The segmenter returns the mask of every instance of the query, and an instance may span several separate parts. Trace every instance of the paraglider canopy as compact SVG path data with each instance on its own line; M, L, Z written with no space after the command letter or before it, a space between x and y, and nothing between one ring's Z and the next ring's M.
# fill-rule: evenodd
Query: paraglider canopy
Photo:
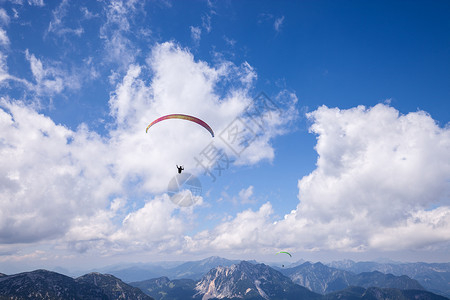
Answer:
M282 253L289 255L291 257L293 256L289 253L285 251L278 251L280 252L276 253L277 255L281 253Z
M171 114L169 115L163 116L155 120L148 125L146 129L146 133L147 133L149 128L155 124L161 121L169 119L181 119L191 121L200 125L210 132L210 133L214 138L214 133L210 126L207 123L200 119L196 117L188 115L180 114Z

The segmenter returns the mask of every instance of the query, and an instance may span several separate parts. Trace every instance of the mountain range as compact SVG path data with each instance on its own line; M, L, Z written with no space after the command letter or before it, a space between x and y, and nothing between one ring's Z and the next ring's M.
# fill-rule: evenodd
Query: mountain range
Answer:
M264 264L253 264L243 260L241 263L233 265L229 267L218 267L211 270L198 282L195 288L196 292L194 296L203 300L212 298L227 299L239 298L244 299L315 299L319 296L306 288L293 283L290 279L272 268Z
M151 300L154 299L144 293L139 289L126 284L119 279L111 275L105 275L97 273L92 273L76 278L69 277L58 273L45 270L38 270L30 272L26 272L13 275L0 276L0 300L6 299L13 300L30 299L75 300L110 300L114 299L135 300Z
M315 292L323 294L339 290L353 285L369 287L372 280L376 280L379 287L396 287L392 281L403 282L410 288L424 289L443 296L450 297L450 263L399 263L389 262L385 263L369 262L337 261L327 264L305 262L301 260L294 264L290 264L288 268L280 267L280 263L270 264L273 268L291 278L293 282L304 286ZM123 267L105 268L97 271L111 274L127 282L135 282L153 278L166 277L173 279L188 279L199 280L210 270L218 266L227 267L240 262L239 260L230 260L216 256L197 261L181 262L176 265L165 263L158 265L136 265L129 267ZM416 281L410 281L403 276L407 276ZM257 261L250 261L256 265ZM358 275L362 273L370 273L363 275Z
M198 281L190 279L180 280L174 280L164 277L143 281L129 283L132 285L138 287L144 292L158 300L209 299L223 299L227 300L248 299L254 300L271 299L288 300L292 299L317 300L325 300L388 299L411 300L415 299L430 300L442 300L448 298L426 291L413 279L397 281L396 276L392 275L381 282L388 285L395 285L396 281L399 287L377 287L367 283L367 287L361 287L349 286L341 290L330 293L322 294L314 292L293 282L289 277L274 269L264 264L257 264L244 261L228 267L220 266L212 269ZM365 283L373 275L364 274L354 280ZM410 283L421 289L409 289ZM380 275L376 274L375 279ZM394 279L389 283L389 279Z
M435 300L450 299L446 293L449 287L449 281L444 283L448 270L448 264L430 264L420 263L407 265L388 263L367 263L361 264L350 261L335 262L328 264L304 262L299 265L287 268L274 267L253 261L233 261L218 257L211 257L203 260L180 263L167 269L160 267L148 269L138 265L132 266L148 274L156 274L162 271L172 276L141 277L131 283L126 276L119 279L118 276L93 272L77 277L72 277L45 270L39 270L11 275L0 274L0 300L7 299L153 299L161 300L192 299L253 299L310 299L319 300L396 299ZM440 284L432 283L438 290L433 292L419 281L401 273L408 272L417 278L425 279L438 278ZM395 271L399 275L383 273L376 268L385 267L381 270ZM125 273L122 268L116 268L115 272L129 275L130 268ZM131 276L136 278L138 274ZM435 272L440 274L439 278Z
M426 263L422 262L412 263L400 263L390 262L386 263L372 262L355 262L351 260L346 260L342 261L334 261L327 266L356 273L377 271L388 274L388 273L399 276L400 275L405 275L416 280L426 289L435 293L450 297L450 263Z
M324 294L341 290L351 286L356 286L368 288L374 286L384 288L392 288L421 290L425 290L418 282L404 275L400 276L395 276L391 274L385 274L378 271L369 272L365 272L358 274L326 266L321 263L314 263L307 262L302 265L280 271L290 278L293 282L306 287L315 292Z
M191 279L198 280L210 270L218 266L230 266L239 262L242 260L230 260L216 256L212 256L201 260L195 261L181 262L173 266L168 262L164 262L161 264L136 264L129 266L118 266L94 270L98 272L111 274L127 282L135 281L139 281L143 279L148 279L166 276L173 279Z

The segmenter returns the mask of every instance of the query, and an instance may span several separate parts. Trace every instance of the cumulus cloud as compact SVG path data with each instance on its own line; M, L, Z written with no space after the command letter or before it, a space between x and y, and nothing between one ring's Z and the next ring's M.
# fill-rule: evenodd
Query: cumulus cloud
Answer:
M0 175L0 199L3 208L0 214L0 240L4 243L20 243L54 239L65 241L74 251L141 249L198 251L202 249L233 250L279 247L310 251L336 249L346 251L420 249L438 247L449 240L449 217L450 138L449 127L439 127L429 115L421 111L402 115L392 107L382 104L370 108L360 107L344 110L322 107L307 115L312 124L310 131L317 136L317 169L298 181L299 205L281 220L277 219L269 202L254 210L243 211L214 228L190 236L185 233L192 225L192 211L184 211L172 203L164 193L174 173L174 166L181 161L193 173L220 176L218 169L234 165L247 165L274 158L271 139L288 132L290 123L298 118L296 94L286 91L270 97L264 94L252 95L256 72L247 62L237 65L225 60L213 65L195 59L191 52L173 43L155 44L144 65L127 63L124 76L117 75L117 84L109 99L110 114L113 119L104 138L83 125L72 131L19 102L3 98L0 104ZM31 85L39 94L57 93L65 90L68 75L55 63L43 61L27 50L26 57L29 61L35 84ZM172 113L192 114L204 120L216 131L215 139L197 125L175 120L153 128L146 134L145 127L157 117ZM113 1L110 7L109 26L105 28L109 42L115 33L122 35L112 24L127 24L127 9L121 1ZM242 203L253 201L253 185L240 191L238 196ZM6 66L6 56L0 52L0 80L11 79ZM202 155L206 149L216 156L208 161ZM143 199L143 203L131 203L133 198Z
M265 244L265 241L270 241L273 236L268 230L270 226L267 221L273 212L272 206L268 203L264 203L258 211L248 210L238 213L234 219L230 221L224 222L212 230L206 230L199 233L192 237L186 236L185 241L186 251L201 251L205 249L214 249L238 251L254 251L255 245L261 246ZM261 236L267 233L269 235L265 237Z
M430 236L439 236L435 242L448 240L448 235L442 234L443 230L448 232L449 226L442 211L449 211L448 199L450 167L449 162L450 132L448 128L440 128L429 115L422 111L401 115L392 107L381 104L371 108L359 107L347 110L331 109L323 107L307 115L314 122L310 131L318 135L316 149L319 155L316 170L299 181L299 197L300 201L294 220L303 220L321 227L325 234L315 242L321 247L352 249L378 248L382 249L397 247L404 249L421 246L423 236L408 245L398 242L389 246L381 242L383 235L388 241L391 233L397 233L406 227L412 229L414 222ZM441 205L439 214L433 207L437 205ZM402 236L406 241L409 236Z
M449 223L450 217L450 210L448 206L444 206L429 211L421 210L412 212L410 216L399 224L399 226L387 228L385 232L378 232L369 238L369 244L371 247L389 250L398 250L416 248L421 248L426 250L430 250L439 246L439 243L450 241Z
M165 192L174 171L174 166L181 161L195 174L205 172L194 157L212 143L211 136L197 125L176 120L154 128L146 135L145 128L151 121L164 114L183 113L201 117L220 133L237 118L245 122L251 122L256 129L263 121L266 131L260 131L255 143L248 151L252 158L246 158L248 163L272 157L270 138L280 133L277 128L282 122L277 112L269 116L270 110L265 110L260 115L246 114L245 108L254 101L250 95L251 82L255 77L253 69L247 64L237 66L229 62L222 62L215 66L196 60L190 52L173 43L155 45L147 60L147 65L132 64L111 94L109 104L113 123L109 125L107 136L102 137L82 124L74 131L55 123L49 118L16 100L2 99L0 114L0 128L2 135L0 142L1 193L0 240L4 243L18 243L55 240L66 242L69 249L83 252L95 249L100 252L110 249L119 252L125 249L164 249L174 251L186 243L185 233L192 224L193 207L180 209L165 196L153 196ZM64 73L52 65L46 63L27 51L36 89L49 92L58 92L65 88L63 81ZM217 93L217 86L224 82L231 84L226 93ZM227 145L219 140L215 147L225 153ZM246 199L252 196L252 187L241 195ZM132 203L131 198L141 198L144 203ZM145 75L146 68L152 71L150 81ZM202 199L198 199L198 205L202 205Z
M307 115L312 122L311 132L317 135L316 150L319 156L316 170L298 181L300 204L281 220L274 220L269 202L262 206L259 212L248 211L210 231L203 232L189 241L189 245L213 246L217 249L224 249L245 247L248 239L252 240L252 245L281 247L307 251L330 250L354 251L424 249L446 245L450 238L450 225L448 218L450 211L449 198L450 156L450 131L448 127L440 128L428 114L420 111L401 116L395 108L380 104L372 108L358 107L346 110L332 109L323 106ZM240 232L239 238L232 232Z
M253 141L240 156L238 161L242 164L273 158L273 149L269 142L271 138L280 133L276 130L287 118L280 123L281 116L275 114L258 116L264 123L264 131L260 129L259 124L253 121L250 116L244 114L246 106L253 101L249 94L249 86L254 72L248 64L238 66L225 62L215 67L202 62L196 62L192 54L172 43L163 43L155 47L147 60L147 67L151 69L154 75L151 82L147 83L141 77L144 66L132 65L110 99L111 114L115 118L117 127L111 134L114 143L123 155L117 163L118 174L133 174L142 181L143 190L155 192L163 192L172 176L172 170L166 166L174 166L181 161L195 174L206 171L202 167L215 168L220 153L229 155L231 162L236 154L228 146L234 146L227 139L230 125L238 119L241 126L258 128L259 135L254 137ZM159 126L153 126L147 135L143 129L153 120L160 116L173 113L182 113L196 116L205 121L213 128L219 138L212 141L210 135L199 129L198 125L175 120ZM223 81L234 82L235 89L230 88L224 96L215 92L217 86ZM211 161L203 161L202 152L207 147L215 151L216 157ZM149 172L149 170L158 170L158 172ZM187 143L194 140L198 143Z
M109 171L105 167L108 155L101 158L91 155L101 152L108 153L100 137L81 126L78 131L73 132L22 104L1 99L0 124L2 135L0 142L1 162L0 195L2 210L1 209L0 239L2 243L22 243L62 237L70 226L73 218L92 215L106 203L109 193L117 192L117 186L111 183Z
M146 203L143 208L131 213L126 216L120 229L111 236L111 241L122 245L121 248L127 249L130 243L132 248L145 249L150 249L160 251L175 251L181 247L183 240L183 234L187 227L187 222L182 217L175 214L176 206L166 196L158 198L154 199Z
M310 204L320 205L320 209L314 208L310 210L306 205L303 212L314 215L319 221L325 221L337 212L353 216L357 212L372 218L375 226L396 224L397 220L406 218L413 209L426 209L439 202L448 188L447 179L450 171L448 156L450 132L447 128L441 129L428 114L421 112L410 113L403 116L393 108L381 104L367 110L362 106L348 110L330 109L323 107L308 115L315 122L311 128L312 132L318 135L317 151L319 155L317 170L299 182L299 198ZM353 208L356 212L349 212L347 208ZM319 197L328 201L318 201Z

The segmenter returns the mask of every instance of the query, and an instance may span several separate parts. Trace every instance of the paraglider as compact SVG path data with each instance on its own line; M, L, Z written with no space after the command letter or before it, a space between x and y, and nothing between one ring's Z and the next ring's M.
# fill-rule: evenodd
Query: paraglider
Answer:
M149 128L155 124L161 121L169 119L181 119L191 121L198 124L203 127L210 132L210 133L214 138L214 133L210 126L207 123L200 119L196 117L188 115L180 114L171 114L169 115L163 116L155 120L148 125L146 129L146 133L147 133Z
M289 253L285 251L278 251L280 252L276 253L277 255L281 253L284 253L290 256L291 257L293 256Z
M185 167L181 166L176 165L178 170L178 173L181 174L181 172L185 169L183 168Z
M283 253L289 255L291 257L293 256L288 252L284 251L280 251L275 254L277 255L281 253ZM282 264L283 269L284 268L284 264Z

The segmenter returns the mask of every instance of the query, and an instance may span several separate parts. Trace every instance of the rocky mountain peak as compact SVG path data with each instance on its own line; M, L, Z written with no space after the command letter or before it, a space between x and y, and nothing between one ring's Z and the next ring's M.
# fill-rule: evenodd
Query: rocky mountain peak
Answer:
M105 295L110 299L151 300L152 298L145 294L139 289L126 284L121 280L112 275L108 274L104 274L98 273L93 272L79 277L75 280L78 282L90 284L100 288Z
M281 295L284 297L294 290L304 292L302 289L307 290L297 285L293 284L291 280L277 271L264 264L253 264L247 261L243 261L228 267L219 266L209 271L197 284L195 289L197 292L195 296L198 297L202 296L202 300L214 298L222 299L227 298L258 299L275 299Z

